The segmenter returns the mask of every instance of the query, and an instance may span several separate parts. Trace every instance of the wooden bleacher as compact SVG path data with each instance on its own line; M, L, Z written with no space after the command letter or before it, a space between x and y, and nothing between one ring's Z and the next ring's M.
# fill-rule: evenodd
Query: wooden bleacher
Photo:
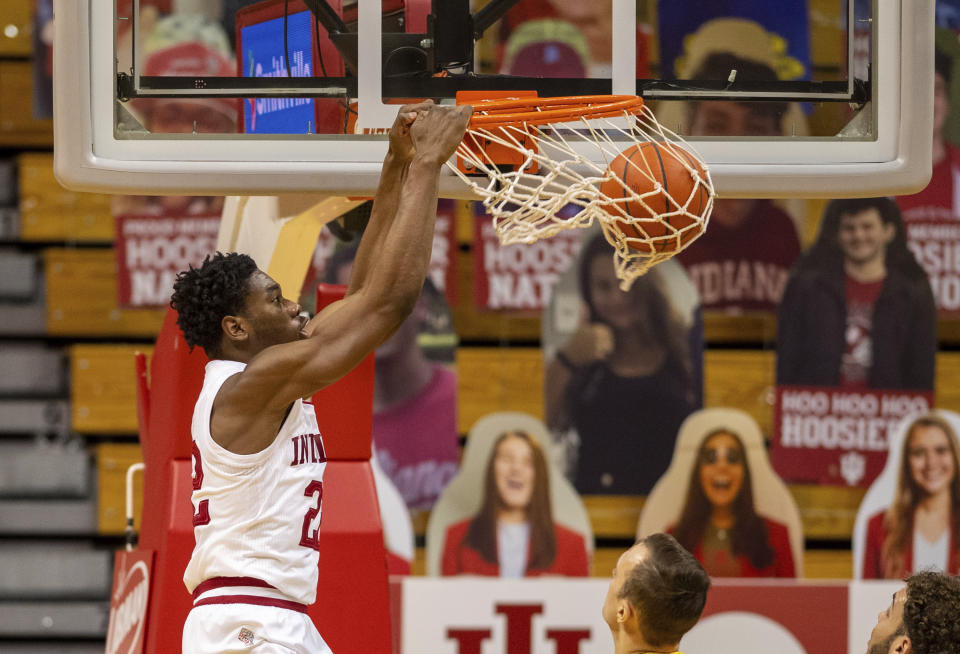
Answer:
M115 251L110 248L51 248L44 251L44 262L47 304L47 334L52 336L133 337L153 337L159 330L165 312L161 309L122 309L118 307Z
M24 147L53 146L53 119L35 119L28 103L34 96L33 63L28 59L0 59L0 142L5 147ZM15 54L22 56L22 52L17 52L23 43L30 44L30 30L18 31L18 38L0 38L0 57ZM25 3L16 3L16 6L25 6L30 7ZM5 3L4 10L8 9L7 5L12 3ZM8 17L3 23L7 24Z
M75 344L69 348L70 375L72 380L71 390L72 430L81 433L93 433L103 435L128 435L137 433L136 395L137 383L134 361L135 352L145 352L148 357L152 355L153 347L139 344Z
M97 525L98 533L109 536L122 535L126 526L125 490L127 469L132 465L143 461L141 449L138 443L107 443L97 443L94 447L96 463L98 505L97 506ZM136 532L140 530L143 511L143 475L139 474L134 476L134 525Z
M31 242L96 242L110 244L114 237L114 221L111 211L111 197L107 195L75 192L63 188L55 179L53 169L53 156L49 153L23 153L18 156L19 186L19 206L21 215L20 240Z

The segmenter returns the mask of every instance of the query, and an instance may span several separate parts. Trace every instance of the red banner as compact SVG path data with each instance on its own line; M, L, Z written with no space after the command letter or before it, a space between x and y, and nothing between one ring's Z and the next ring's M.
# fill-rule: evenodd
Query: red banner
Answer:
M206 255L215 252L220 215L158 216L124 214L116 216L116 239L118 299L120 308L165 307L169 301L176 274L190 265L199 265Z
M770 453L772 465L784 481L868 487L881 471L886 460L888 449L888 435L905 416L928 411L933 405L933 392L904 391L854 390L836 387L777 386L774 408L774 425Z
M144 646L145 621L150 589L150 579L153 555L152 551L135 550L130 552L118 551L115 558L113 588L110 600L110 614L105 654L142 654Z
M909 245L917 259L928 275L941 318L960 318L960 223L941 221L909 222L906 226Z
M457 305L458 295L458 285L456 263L457 244L456 239L456 201L446 198L439 198L432 250L428 274L435 287L446 296L448 304L452 306Z
M503 311L527 311L538 312L547 306L552 290L559 277L574 261L579 250L582 233L578 230L566 230L548 239L542 239L533 243L501 246L490 217L482 213L475 215L474 236L474 296L476 305L480 310Z

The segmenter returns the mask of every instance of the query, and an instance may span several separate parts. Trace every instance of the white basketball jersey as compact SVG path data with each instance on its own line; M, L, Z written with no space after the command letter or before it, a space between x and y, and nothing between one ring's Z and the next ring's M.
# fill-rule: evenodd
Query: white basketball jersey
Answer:
M211 413L215 397L225 380L243 370L246 363L214 359L207 364L203 386L195 407L192 423L193 449L193 493L195 547L184 575L184 582L191 594L202 581L219 577L252 578L265 582L293 600L305 604L314 603L318 578L318 532L321 515L322 479L325 466L324 449L312 405L301 400L294 402L273 443L261 452L245 455L232 453L216 443L210 433Z

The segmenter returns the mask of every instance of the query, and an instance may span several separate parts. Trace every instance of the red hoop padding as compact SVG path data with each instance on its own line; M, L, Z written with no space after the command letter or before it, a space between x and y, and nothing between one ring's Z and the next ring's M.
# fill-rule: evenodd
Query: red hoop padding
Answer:
M470 120L470 128L493 128L524 124L541 124L577 121L582 118L587 119L610 117L628 113L632 114L639 113L644 105L641 97L628 95L593 95L589 96L567 96L543 98L538 97L498 99L473 102L474 113Z

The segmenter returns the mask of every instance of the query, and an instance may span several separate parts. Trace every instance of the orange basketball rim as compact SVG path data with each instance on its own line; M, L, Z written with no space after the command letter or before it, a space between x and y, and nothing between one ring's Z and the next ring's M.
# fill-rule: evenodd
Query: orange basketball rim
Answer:
M475 92L457 95L458 104L473 104L474 110L467 133L457 152L455 172L484 203L502 244L531 243L570 228L587 228L597 222L615 251L614 260L621 287L627 289L638 276L689 246L706 228L715 195L706 164L681 137L662 126L640 97L628 95L602 95L538 98L533 92L498 93ZM623 165L611 166L625 151L639 148L657 155L656 171L644 158L630 162L627 175Z

